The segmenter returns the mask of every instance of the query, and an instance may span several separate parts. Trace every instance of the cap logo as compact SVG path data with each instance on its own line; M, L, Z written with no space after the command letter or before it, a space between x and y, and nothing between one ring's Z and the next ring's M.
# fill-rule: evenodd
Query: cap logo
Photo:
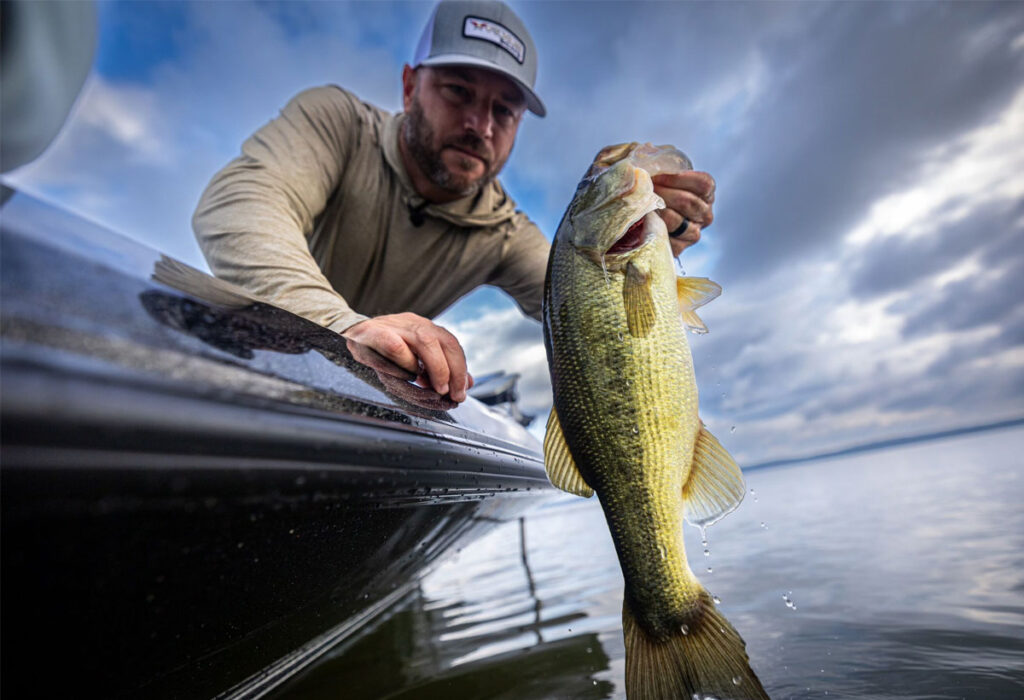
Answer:
M517 36L501 24L481 18L467 16L464 21L463 36L487 41L496 44L513 56L521 64L525 61L525 45Z

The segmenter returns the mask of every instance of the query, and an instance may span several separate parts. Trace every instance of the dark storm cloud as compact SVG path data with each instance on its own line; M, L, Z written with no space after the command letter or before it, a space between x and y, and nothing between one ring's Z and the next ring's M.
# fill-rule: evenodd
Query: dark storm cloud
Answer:
M1006 405L1019 397L1024 385L1024 380L1019 376L1009 375L1001 380L990 373L969 366L970 361L978 357L978 348L964 344L951 349L950 353L933 367L943 372L924 378L919 378L912 382L891 385L879 405L882 410L889 411L912 412L930 409L936 406L936 395L943 394L948 397L949 408L954 411L966 411L974 412L974 408L989 405ZM971 415L964 415L960 421L964 424L978 423L978 419Z
M913 178L921 152L984 122L1008 103L1024 78L1020 51L1011 50L1012 39L1021 31L1024 15L1015 4L830 4L806 30L816 41L766 46L776 77L767 96L759 103L751 131L736 146L754 153L763 173L740 180L738 188L724 194L734 203L722 266L724 278L770 269L785 257L813 252L847 231L875 200L906 185Z
M998 324L1019 310L1024 299L1024 257L1010 262L1002 267L998 276L989 274L972 276L945 285L939 296L924 308L906 318L903 328L904 337L913 338L944 331L964 331L988 324Z
M1003 265L1009 257L1024 257L1024 248L1021 244L1021 230L1016 222L1024 213L1024 205L994 206L952 224L946 224L933 231L917 237L890 236L872 242L854 263L850 273L850 292L858 298L869 299L912 287L915 283L951 267L979 252L990 265Z
M588 159L604 144L634 139L676 143L720 181L716 223L707 234L723 246L718 272L721 282L751 281L795 258L818 253L850 230L875 201L916 182L924 153L991 119L1007 104L1024 79L1024 54L1013 42L1024 29L1024 15L1014 3L744 3L714 4L622 3L568 4L524 3L516 7L535 30L543 52L538 85L550 107L546 121L526 121L507 177L518 192L547 193L544 210L531 212L550 236Z

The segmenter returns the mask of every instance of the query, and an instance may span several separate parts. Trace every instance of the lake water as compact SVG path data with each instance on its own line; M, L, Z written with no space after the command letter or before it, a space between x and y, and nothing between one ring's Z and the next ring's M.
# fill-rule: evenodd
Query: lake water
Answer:
M704 558L697 529L685 527L690 564L746 640L754 668L773 698L1024 699L1024 429L1017 427L747 473L748 496L738 511L708 530L710 555ZM458 553L424 578L417 590L380 623L327 656L278 693L278 698L623 698L624 656L621 626L622 579L598 503L567 497L539 508L521 522L502 527Z

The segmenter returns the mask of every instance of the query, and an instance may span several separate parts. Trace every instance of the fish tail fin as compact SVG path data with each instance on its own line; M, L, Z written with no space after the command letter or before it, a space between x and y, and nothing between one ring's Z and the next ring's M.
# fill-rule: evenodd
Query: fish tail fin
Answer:
M628 599L623 606L623 623L626 657L626 693L629 700L687 700L710 697L737 700L770 700L768 695L750 665L743 639L716 607L708 593L701 589L699 606L689 621L668 638L658 638L645 631L630 609Z

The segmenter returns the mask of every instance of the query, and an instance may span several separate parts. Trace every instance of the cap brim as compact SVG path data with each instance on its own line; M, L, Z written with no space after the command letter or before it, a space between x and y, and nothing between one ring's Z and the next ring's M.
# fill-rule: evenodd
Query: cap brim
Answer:
M519 87L523 94L527 109L539 117L546 117L546 108L534 91L513 74L502 67L487 60L461 54L448 54L426 58L417 65L428 66L463 65L477 67L489 70L508 78Z

